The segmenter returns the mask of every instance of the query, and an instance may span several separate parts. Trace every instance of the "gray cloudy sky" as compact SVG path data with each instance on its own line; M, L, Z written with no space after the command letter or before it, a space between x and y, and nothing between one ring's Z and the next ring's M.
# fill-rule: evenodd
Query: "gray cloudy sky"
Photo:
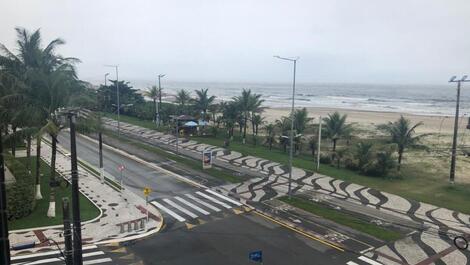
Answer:
M470 73L470 0L397 0L391 1L369 0L309 0L301 1L289 0L279 1L249 0L223 1L219 0L207 1L79 0L1 0L0 5L0 42L11 48L14 44L15 36L14 27L19 26L31 29L41 28L44 40L48 41L58 36L68 41L60 51L63 55L78 57L83 61L79 66L80 78L99 82L106 71L103 64L120 64L120 77L130 80L152 80L157 73L166 73L169 81L281 82L288 82L290 78L290 65L274 59L272 55L300 56L298 71L298 82L442 83L446 82L451 74Z

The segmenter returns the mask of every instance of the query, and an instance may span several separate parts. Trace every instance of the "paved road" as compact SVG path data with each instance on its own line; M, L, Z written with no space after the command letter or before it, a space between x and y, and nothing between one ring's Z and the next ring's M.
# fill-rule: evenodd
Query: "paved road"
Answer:
M209 225L201 225L189 230L182 228L161 233L136 243L126 249L145 264L168 264L177 265L190 264L195 265L222 264L226 265L251 264L248 259L248 252L258 250L263 250L264 264L278 265L297 264L295 265L311 264L346 264L350 261L356 260L358 264L368 264L359 262L354 254L338 251L313 240L306 238L283 227L266 220L253 213L241 215L232 215L214 222Z
M143 261L144 264L249 264L247 256L248 252L260 249L265 253L265 264L346 264L351 261L362 264L353 253L343 252L306 237L262 217L253 212L248 212L241 206L216 196L205 190L199 189L167 173L157 172L151 167L139 163L110 149L104 147L104 160L105 170L110 174L119 176L118 165L122 164L126 165L125 183L134 186L151 186L155 191L150 201L164 206L168 211L160 209L165 218L165 227L163 232L135 243L126 250L132 253L133 260ZM79 158L93 165L98 166L97 144L85 138L77 137L77 151ZM69 148L69 134L63 133L57 138L63 147ZM178 206L190 210L192 214L198 214L197 218L188 218L187 213L178 210ZM184 221L175 219L170 213L185 217ZM129 264L132 262L125 257L121 264ZM134 192L141 194L141 189L133 188ZM190 204L183 205L181 198ZM113 261L119 260L119 257L113 257ZM157 163L166 161L151 161ZM214 211L215 207L221 211ZM219 200L219 204L213 200ZM198 210L193 206L199 206Z
M142 188L146 186L151 187L152 190L151 199L172 196L186 191L190 191L195 188L171 175L141 164L103 146L103 162L105 171L113 176L121 176L118 167L121 164L125 166L123 173L124 184L138 194L143 196L142 192ZM98 144L81 137L77 137L77 154L79 158L99 168L98 148ZM68 133L63 132L59 135L58 140L62 146L69 150L70 145ZM157 163L163 161L152 161ZM117 181L121 180L118 177Z

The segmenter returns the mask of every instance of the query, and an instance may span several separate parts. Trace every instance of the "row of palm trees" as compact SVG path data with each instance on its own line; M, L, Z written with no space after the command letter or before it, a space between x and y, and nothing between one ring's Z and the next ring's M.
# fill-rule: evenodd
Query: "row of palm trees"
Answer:
M80 60L70 57L64 57L56 53L56 48L66 43L58 37L43 47L40 30L30 32L22 28L16 28L17 36L17 52L15 53L0 43L0 113L1 119L0 126L1 130L10 140L12 154L14 157L17 142L25 139L27 143L27 152L28 162L31 158L31 146L32 138L36 138L36 172L35 176L36 192L35 199L42 199L40 180L40 161L41 139L44 134L50 135L52 142L52 153L50 179L51 186L49 199L50 203L47 215L55 218L55 164L57 137L59 130L59 124L55 113L58 108L66 106L71 98L78 95L83 87L83 83L77 78L75 66Z

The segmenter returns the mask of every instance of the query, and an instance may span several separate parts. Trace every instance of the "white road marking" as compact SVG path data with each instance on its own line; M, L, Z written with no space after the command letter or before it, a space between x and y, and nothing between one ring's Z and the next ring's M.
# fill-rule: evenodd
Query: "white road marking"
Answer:
M237 206L241 206L243 205L239 202L225 196L209 189L206 189L206 191L225 200L231 202L231 203L237 205Z
M204 206L217 212L218 212L222 211L220 209L215 207L210 204L203 201L198 198L195 197L190 194L186 194L184 195L191 199L202 205L204 205Z
M375 261L371 259L364 256L359 256L361 257L357 258L363 261L372 265L382 265L384 264Z
M160 209L164 211L179 221L182 222L186 221L186 219L177 214L164 206L159 203L155 201L152 201L151 203Z
M211 201L223 206L224 207L228 209L232 208L231 206L224 203L203 193L198 191L195 193L207 199L211 200Z
M209 215L210 213L199 207L190 202L187 201L180 197L175 197L175 199L176 199L192 208L196 210L205 215Z
M101 258L103 259L98 259L89 261L85 261L84 260L83 265L102 264L101 263L111 262L113 261L109 258Z
M349 265L359 265L359 264L352 261L350 261L345 264Z
M55 251L51 251L47 252L39 253L24 255L17 256L11 257L11 260L17 260L30 258L37 257L45 256L49 255L58 254L61 252L57 250ZM90 246L85 246L81 249L83 250L96 249L97 247L96 245L92 245Z
M164 201L175 208L184 213L192 218L197 218L198 216L190 211L175 203L169 199L163 199L163 201Z

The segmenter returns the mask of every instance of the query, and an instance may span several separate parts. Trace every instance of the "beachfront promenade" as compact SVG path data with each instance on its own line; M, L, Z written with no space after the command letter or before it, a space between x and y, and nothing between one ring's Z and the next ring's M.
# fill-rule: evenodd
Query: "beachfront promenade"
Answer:
M293 168L292 181L292 189L294 193L330 202L343 202L345 207L351 204L358 205L363 213L376 214L376 218L384 223L390 222L396 225L402 224L407 227L411 227L416 231L399 240L369 251L365 255L387 264L400 263L415 264L422 261L431 261L430 258L438 259L446 264L466 264L470 259L470 254L468 250L460 251L452 244L452 240L456 235L465 236L470 234L470 216L459 212L421 202L411 200L395 195L304 170L299 168ZM219 186L216 190L237 198L244 203L255 205L287 194L288 186L288 168L278 163L228 150L220 147L179 139L178 145L180 153L200 160L203 150L211 150L215 156L214 162L217 166L235 168L247 172L253 172L254 177L244 182ZM158 146L166 146L172 149L176 147L176 140L174 136L126 123L121 122L121 133L130 137ZM117 122L107 118L103 120L108 129L116 130Z

